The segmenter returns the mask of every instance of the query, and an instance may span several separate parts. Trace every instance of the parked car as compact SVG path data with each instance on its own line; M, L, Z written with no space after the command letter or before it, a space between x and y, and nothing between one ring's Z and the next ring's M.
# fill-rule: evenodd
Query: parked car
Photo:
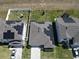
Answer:
M15 59L15 53L12 53L11 55L11 59Z
M13 48L12 53L16 53L16 50L14 49Z
M75 49L74 47L73 52L75 56L75 57L79 57L79 51L76 47Z
M15 59L15 55L16 51L17 50L13 49L11 55L11 59Z

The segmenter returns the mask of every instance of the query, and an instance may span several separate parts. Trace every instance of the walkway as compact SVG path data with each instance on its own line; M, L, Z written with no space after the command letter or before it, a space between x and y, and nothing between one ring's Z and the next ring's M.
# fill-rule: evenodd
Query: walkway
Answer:
M40 57L41 49L38 47L32 47L31 50L31 59L40 59L41 55Z

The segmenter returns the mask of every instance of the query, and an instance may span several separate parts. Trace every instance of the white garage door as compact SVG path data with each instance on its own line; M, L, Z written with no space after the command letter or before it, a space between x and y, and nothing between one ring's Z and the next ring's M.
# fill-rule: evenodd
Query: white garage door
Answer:
M42 48L36 47L32 47L31 50L31 59L40 59L41 55L40 57L41 49Z

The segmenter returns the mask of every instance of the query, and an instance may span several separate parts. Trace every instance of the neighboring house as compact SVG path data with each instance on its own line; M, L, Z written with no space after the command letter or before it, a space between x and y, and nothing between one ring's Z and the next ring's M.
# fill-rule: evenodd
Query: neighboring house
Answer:
M24 22L20 20L16 21L15 20L12 21L12 20L5 21L5 20L0 20L0 41L1 43L10 43L10 45L12 44L13 45L13 43L18 44L18 41L20 44L23 44L22 36L23 36L23 28L24 28ZM17 42L15 43L16 40ZM11 42L11 43L10 43Z
M36 22L32 22L30 23L30 27L29 40L29 45L33 47L37 47L46 48L54 48L56 46L54 46L53 33L52 22L48 22L40 23Z
M72 17L70 16L66 13L63 14L63 15L57 18L56 23L57 35L58 33L57 37L58 35L58 41L60 42L64 42L62 41L66 42L69 46L75 47L78 47L79 45L79 19L77 18Z

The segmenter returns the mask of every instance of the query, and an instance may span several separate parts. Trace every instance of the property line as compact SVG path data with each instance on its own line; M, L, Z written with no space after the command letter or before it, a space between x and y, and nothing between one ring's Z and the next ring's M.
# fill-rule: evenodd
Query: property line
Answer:
M11 10L12 9L9 9L6 17L6 20L8 20Z

